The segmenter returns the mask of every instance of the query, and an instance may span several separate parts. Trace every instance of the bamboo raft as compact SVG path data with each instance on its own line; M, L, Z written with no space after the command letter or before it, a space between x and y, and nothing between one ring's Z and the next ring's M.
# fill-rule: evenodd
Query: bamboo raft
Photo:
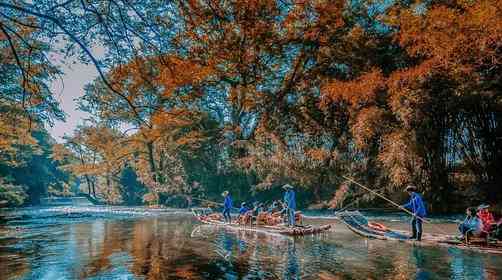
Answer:
M449 235L431 234L424 234L422 237L422 241L410 240L409 237L410 236L409 232L390 229L382 225L374 223L370 223L359 211L345 211L337 214L337 216L341 222L347 226L351 231L361 236L371 239L375 239L393 241L403 242L417 245L453 247L485 253L498 254L502 254L502 242L498 241L494 241L487 244L484 244L480 242L475 242L468 244Z
M302 236L319 234L330 230L332 226L329 224L319 226L309 225L304 225L292 227L288 227L284 225L278 225L274 226L266 225L242 225L234 222L229 224L224 222L219 219L215 219L210 217L207 213L200 212L201 209L192 209L192 212L195 218L200 222L205 224L214 225L233 228L243 230L259 231L290 236Z

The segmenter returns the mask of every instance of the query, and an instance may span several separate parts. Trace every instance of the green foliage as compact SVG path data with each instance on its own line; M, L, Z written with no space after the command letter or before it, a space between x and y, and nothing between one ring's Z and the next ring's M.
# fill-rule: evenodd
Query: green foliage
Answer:
M21 165L13 166L0 163L0 178L9 178L9 182L15 185L23 185L23 192L27 195L21 200L16 200L23 204L38 204L41 197L46 196L49 186L60 192L64 191L64 184L69 182L71 175L59 169L57 163L52 160L51 156L52 150L52 146L55 142L45 130L31 132L33 136L38 141L36 153L33 147L28 146L24 147L20 150L24 158L24 163Z
M143 197L147 191L146 187L138 180L138 177L133 169L129 165L122 170L120 177L120 193L125 204L128 205L142 205L143 201Z
M8 183L0 179L0 207L17 207L23 205L28 198L28 194L26 192L26 188L22 186Z

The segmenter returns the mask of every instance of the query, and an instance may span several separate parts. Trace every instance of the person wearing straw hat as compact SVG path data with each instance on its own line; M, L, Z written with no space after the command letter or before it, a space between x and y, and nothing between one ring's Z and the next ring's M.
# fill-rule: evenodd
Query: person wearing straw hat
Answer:
M410 200L404 205L401 206L404 208L410 210L413 215L411 222L412 234L411 239L416 239L417 241L421 241L422 233L422 225L423 219L426 215L426 210L423 199L421 195L417 193L417 187L412 185L408 185L405 190L410 196Z
M477 207L477 215L481 221L483 226L483 231L486 232L490 232L495 223L495 220L492 214L488 210L490 206L491 205L486 204L482 204Z
M284 196L284 204L286 205L287 209L288 225L292 227L295 226L295 217L296 203L296 199L294 190L293 186L287 184L282 187L285 191Z
M230 223L231 223L231 217L230 213L232 208L232 200L228 191L224 191L222 194L222 195L224 198L224 202L223 207L224 205L223 214L225 222Z

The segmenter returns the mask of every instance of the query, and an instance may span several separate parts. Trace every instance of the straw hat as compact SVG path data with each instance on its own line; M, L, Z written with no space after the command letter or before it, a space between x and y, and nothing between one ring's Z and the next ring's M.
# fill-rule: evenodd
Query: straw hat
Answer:
M228 191L224 191L222 194L222 196L226 196L230 193Z
M288 184L286 184L281 187L284 189L293 189L294 187Z
M480 210L487 209L491 206L487 204L482 204L477 207L478 212Z
M417 187L413 185L408 185L405 189L406 192L411 192L409 191L413 192L417 191Z

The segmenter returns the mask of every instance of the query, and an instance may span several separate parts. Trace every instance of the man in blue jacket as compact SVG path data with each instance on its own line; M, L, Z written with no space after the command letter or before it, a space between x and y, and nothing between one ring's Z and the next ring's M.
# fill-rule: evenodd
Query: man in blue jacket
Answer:
M410 239L416 239L417 241L421 241L422 233L422 227L423 219L426 215L426 210L423 199L421 195L417 193L417 187L410 185L405 189L410 196L409 202L402 206L402 207L411 211L413 215L411 222L412 231L412 235Z
M283 186L283 189L285 189L284 198L284 202L287 208L288 225L290 226L294 226L295 224L295 218L296 202L296 198L295 193L292 186L288 184L287 184Z
M223 214L225 222L231 223L231 215L230 215L232 207L232 200L228 191L224 191L222 194L224 197Z

